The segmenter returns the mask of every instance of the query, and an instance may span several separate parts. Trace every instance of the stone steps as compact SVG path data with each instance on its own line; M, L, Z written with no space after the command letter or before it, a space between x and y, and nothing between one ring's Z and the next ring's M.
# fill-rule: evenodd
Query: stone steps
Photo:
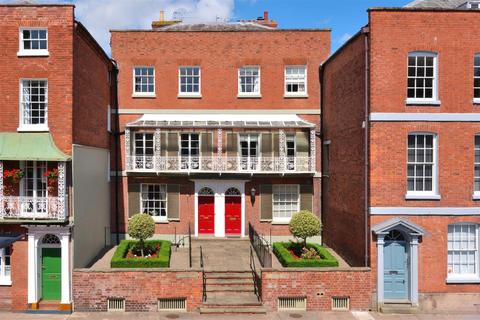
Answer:
M200 309L200 313L203 314L266 314L267 312L265 308L260 306L258 307L221 307L217 308L205 307L201 307Z
M385 304L379 307L380 311L381 312L387 314L414 314L419 313L419 311L418 307L413 307L411 304L407 303L388 303L390 304Z

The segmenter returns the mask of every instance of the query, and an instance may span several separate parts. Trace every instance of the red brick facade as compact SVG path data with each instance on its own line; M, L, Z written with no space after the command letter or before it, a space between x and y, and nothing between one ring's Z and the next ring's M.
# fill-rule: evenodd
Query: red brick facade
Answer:
M365 244L372 269L372 287L376 288L379 280L377 254L378 237L371 230L397 218L422 228L425 232L419 237L418 252L418 301L411 301L422 309L442 310L458 308L460 300L453 295L460 292L474 301L479 289L478 283L452 283L448 281L447 242L449 225L461 223L480 224L480 215L471 210L479 207L472 197L474 190L474 136L480 132L480 126L472 114L478 114L477 106L473 103L473 56L480 51L474 35L457 33L465 24L478 26L479 12L473 11L386 9L371 9L369 13L369 24L331 58L323 67L323 140L330 140L329 177L324 179L324 241L356 266L364 265ZM436 135L438 199L407 199L407 135L413 132L428 132ZM407 59L409 52L424 51L437 53L438 105L407 104ZM472 120L454 120L434 121L433 116L459 114ZM337 201L344 194L355 195L348 203ZM357 141L354 148L343 140L348 135ZM465 310L475 310L471 300L464 300ZM365 195L369 210L368 219L365 213ZM356 228L347 227L356 219ZM364 144L364 135L368 134L368 145ZM365 122L365 110L369 115L370 121ZM368 167L368 176L366 181L364 169ZM364 232L363 225L368 225L368 233ZM449 303L439 302L450 297ZM427 121L418 120L421 114ZM392 117L387 121L380 117ZM377 291L379 298L384 294ZM407 120L410 113L413 120ZM428 209L432 212L421 214ZM364 160L367 151L368 161Z

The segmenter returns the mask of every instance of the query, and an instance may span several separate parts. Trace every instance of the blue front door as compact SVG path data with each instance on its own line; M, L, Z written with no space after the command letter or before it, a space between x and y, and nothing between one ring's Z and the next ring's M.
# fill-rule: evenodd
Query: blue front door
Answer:
M408 270L407 265L408 265L406 245L406 241L386 241L384 248L384 298L387 300L399 300L408 299Z

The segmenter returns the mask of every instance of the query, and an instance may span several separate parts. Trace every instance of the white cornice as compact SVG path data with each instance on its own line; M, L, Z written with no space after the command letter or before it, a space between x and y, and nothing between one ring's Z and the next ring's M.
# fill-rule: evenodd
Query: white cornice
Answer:
M194 113L211 114L216 114L220 113L225 114L293 114L316 115L320 115L320 109L252 109L135 109L122 108L118 109L113 109L111 113L115 113L118 111L119 114L190 114Z
M370 214L373 215L421 215L426 216L430 215L434 216L438 215L443 216L463 216L480 215L480 207L370 207Z
M397 122L401 121L410 122L416 121L423 122L480 122L480 113L377 113L373 112L375 113L370 113L370 121L387 122Z

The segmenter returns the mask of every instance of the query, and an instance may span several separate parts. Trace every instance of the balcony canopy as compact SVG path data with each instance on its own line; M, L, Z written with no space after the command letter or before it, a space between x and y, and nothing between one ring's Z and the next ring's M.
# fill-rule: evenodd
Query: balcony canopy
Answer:
M135 121L127 124L127 127L144 127L156 128L160 127L167 128L314 128L315 125L302 119L294 114L255 114L250 114L145 114Z
M5 234L0 234L0 249L7 247L18 240L20 240L23 236L22 234L12 233L3 233Z
M71 158L57 148L50 133L0 133L0 160L19 160L42 161L66 161Z

